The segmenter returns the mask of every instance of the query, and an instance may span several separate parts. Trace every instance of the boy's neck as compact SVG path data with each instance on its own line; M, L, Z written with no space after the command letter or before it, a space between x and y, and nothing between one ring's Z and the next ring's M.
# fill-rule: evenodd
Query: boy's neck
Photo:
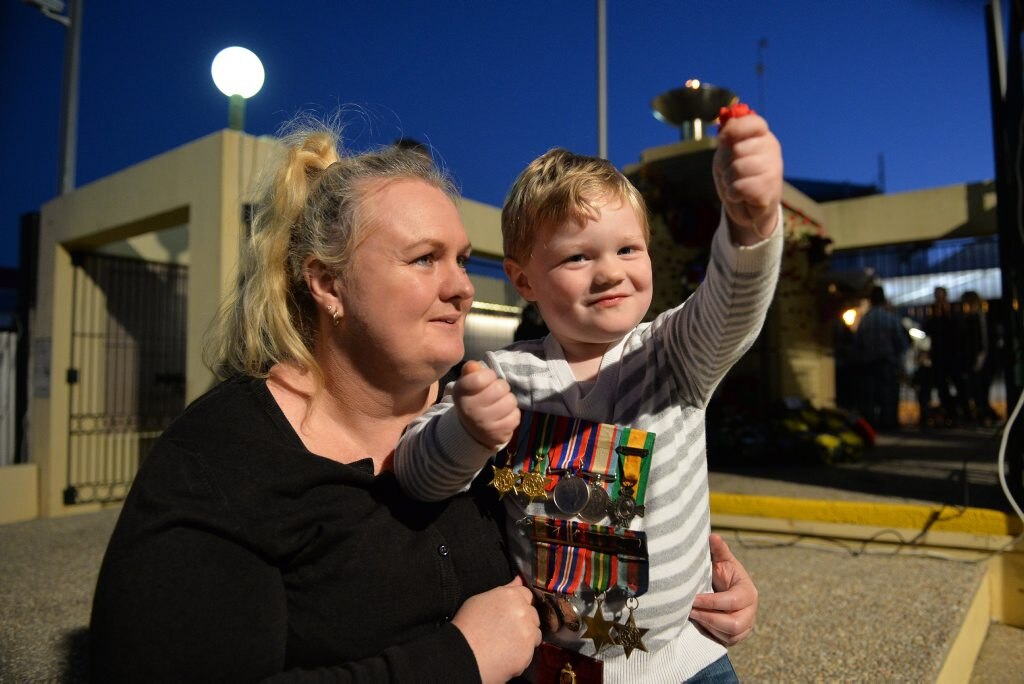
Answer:
M580 382L595 381L599 374L604 356L614 343L589 344L573 343L567 344L556 337L561 347L565 358L575 379Z

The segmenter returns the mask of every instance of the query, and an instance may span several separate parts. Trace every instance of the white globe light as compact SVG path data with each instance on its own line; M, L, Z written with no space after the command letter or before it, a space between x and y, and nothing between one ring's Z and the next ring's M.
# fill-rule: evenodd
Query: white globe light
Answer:
M228 96L237 95L247 99L253 96L260 90L264 82L265 76L263 65L257 56L251 51L242 47L235 46L226 48L217 54L212 63L211 72L215 84L222 93Z

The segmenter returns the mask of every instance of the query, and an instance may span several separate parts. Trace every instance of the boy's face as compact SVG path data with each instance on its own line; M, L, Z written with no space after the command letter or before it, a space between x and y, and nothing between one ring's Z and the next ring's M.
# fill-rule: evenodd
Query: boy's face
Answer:
M527 300L536 302L549 329L570 356L582 357L603 352L609 344L615 342L642 320L650 306L652 298L652 275L650 258L642 227L631 205L616 198L599 206L599 217L581 226L571 221L550 230L536 239L529 262L524 267L507 258L505 262L506 272L521 295Z

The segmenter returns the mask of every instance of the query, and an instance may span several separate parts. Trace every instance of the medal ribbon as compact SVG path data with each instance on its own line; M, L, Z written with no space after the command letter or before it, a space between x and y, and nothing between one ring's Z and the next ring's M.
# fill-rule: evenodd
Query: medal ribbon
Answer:
M648 565L645 533L620 528L582 523L554 518L535 517L530 532L535 541L535 561L534 584L538 589L559 594L575 594L585 582L598 594L614 586L618 586L632 596L638 596L646 592L648 587Z
M552 440L552 450L550 462L553 469L568 471L575 470L582 455L582 441L579 431L580 420L557 415L554 420Z
M612 496L617 497L622 488L630 488L632 492L632 497L638 505L643 505L648 482L648 478L655 437L654 433L630 428L625 428L620 431L617 447L625 447L631 450L643 449L643 454L618 451L619 478L612 487Z
M519 472L544 472L544 465L555 471L572 471L579 470L589 474L605 476L605 480L614 480L619 466L619 459L615 458L615 447L623 443L624 429L614 425L530 411L523 411L520 424L509 443L510 467Z
M619 431L617 426L603 423L593 424L593 431L596 435L584 458L581 468L584 472L609 476L607 479L614 477L617 469L617 459L613 458L616 441Z
M551 443L551 425L554 421L555 416L527 411L522 411L520 423L513 434L507 450L511 455L509 466L517 472L545 472L548 462L548 455Z

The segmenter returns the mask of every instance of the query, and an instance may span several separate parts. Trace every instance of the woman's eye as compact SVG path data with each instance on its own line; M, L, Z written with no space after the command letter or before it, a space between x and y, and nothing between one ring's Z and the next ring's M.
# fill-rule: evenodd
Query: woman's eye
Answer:
M435 260L433 254L426 254L417 258L414 263L422 265L432 265Z

